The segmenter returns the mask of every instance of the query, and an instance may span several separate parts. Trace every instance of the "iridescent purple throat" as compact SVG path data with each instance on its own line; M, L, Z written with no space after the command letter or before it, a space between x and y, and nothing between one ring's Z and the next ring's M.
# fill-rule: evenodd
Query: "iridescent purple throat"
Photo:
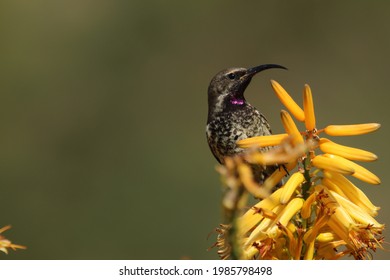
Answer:
M244 104L244 100L242 99L238 99L234 98L230 100L231 104L236 105L242 105Z

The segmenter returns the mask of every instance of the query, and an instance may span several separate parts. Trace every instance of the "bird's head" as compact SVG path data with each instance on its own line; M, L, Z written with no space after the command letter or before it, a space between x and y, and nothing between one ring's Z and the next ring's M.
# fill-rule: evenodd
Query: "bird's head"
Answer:
M219 73L214 76L210 83L208 90L209 118L210 115L228 110L233 110L239 106L245 105L244 92L254 75L266 69L277 68L288 69L284 67L276 64L266 64L250 68L228 68L219 72Z

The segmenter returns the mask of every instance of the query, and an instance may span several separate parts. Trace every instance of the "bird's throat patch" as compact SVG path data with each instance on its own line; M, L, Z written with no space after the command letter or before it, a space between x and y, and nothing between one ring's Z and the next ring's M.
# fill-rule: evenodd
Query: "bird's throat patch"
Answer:
M242 105L244 104L244 100L242 99L234 98L230 100L231 104L236 105Z

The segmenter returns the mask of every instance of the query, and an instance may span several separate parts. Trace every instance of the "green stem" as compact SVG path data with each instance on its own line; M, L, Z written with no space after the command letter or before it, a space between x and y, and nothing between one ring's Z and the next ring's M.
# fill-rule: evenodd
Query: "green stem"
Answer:
M306 157L303 163L305 182L302 187L302 193L303 197L305 200L309 197L310 193L310 189L312 184L312 177L310 173L311 167L311 155L310 150L306 155ZM310 216L308 219L302 219L302 228L306 230L305 231L309 229L311 226ZM301 259L304 259L304 256L307 249L306 245L305 244L301 252Z
M231 249L230 259L234 260L238 260L241 259L241 251L242 251L238 240L237 231L237 219L239 215L240 210L238 206L240 203L241 199L245 199L244 196L244 187L240 186L237 191L236 197L235 198L234 205L232 209L225 209L225 219L226 223L231 225L231 227L228 234L228 238Z
M302 187L303 197L306 200L308 198L309 194L309 190L311 186L311 180L310 171L311 167L310 162L310 152L308 152L306 157L304 161L303 162L304 172L305 182Z

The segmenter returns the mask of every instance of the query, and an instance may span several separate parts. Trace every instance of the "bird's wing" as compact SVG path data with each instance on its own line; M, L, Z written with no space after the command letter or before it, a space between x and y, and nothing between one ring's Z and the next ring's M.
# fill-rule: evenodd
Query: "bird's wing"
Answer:
M215 149L214 149L209 137L207 137L207 139L209 147L212 152L212 153L216 159L221 165L222 163L218 157L215 151ZM207 134L205 135L207 136Z
M271 135L272 133L272 131L270 125L268 121L264 115L260 113L260 118L263 125L265 125L265 126L269 132Z

